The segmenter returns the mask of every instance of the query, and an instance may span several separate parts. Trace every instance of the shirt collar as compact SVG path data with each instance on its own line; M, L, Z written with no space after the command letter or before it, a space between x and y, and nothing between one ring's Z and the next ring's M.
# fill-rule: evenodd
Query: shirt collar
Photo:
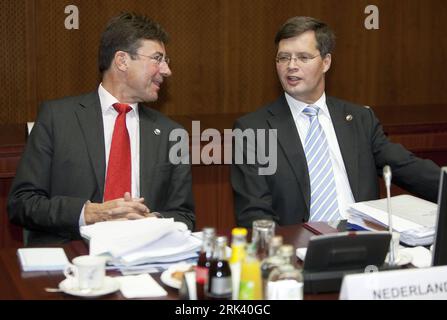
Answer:
M103 114L109 110L114 109L112 104L119 103L118 99L117 99L103 87L101 82L98 88L98 94L100 99L101 109ZM137 110L138 103L132 103L134 104L129 104L132 109L132 112L134 112L138 115Z
M290 107L295 110L298 114L302 114L304 108L310 105L306 103L301 101L294 98L286 92L285 93L285 97ZM312 104L316 106L320 109L319 114L324 114L329 116L329 112L326 104L326 100L325 91L321 96L316 102Z

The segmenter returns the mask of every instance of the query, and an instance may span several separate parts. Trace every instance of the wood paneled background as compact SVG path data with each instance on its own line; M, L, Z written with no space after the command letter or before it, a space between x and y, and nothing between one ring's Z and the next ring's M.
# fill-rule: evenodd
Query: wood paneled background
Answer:
M337 45L328 77L327 92L332 95L371 106L396 105L412 107L417 104L447 104L447 87L445 79L445 61L447 57L447 41L445 22L447 18L447 0L184 0L0 0L0 55L2 106L0 110L0 124L21 123L35 119L38 104L44 100L83 93L95 89L98 83L97 50L100 35L108 20L123 10L145 13L160 23L172 36L166 50L172 59L173 76L166 82L156 106L168 115L180 115L249 112L274 99L281 90L276 77L274 61L275 51L273 39L278 28L287 18L297 15L311 15L327 22L334 28L337 38ZM368 30L364 29L365 7L370 4L377 5L380 13L380 30ZM68 30L64 28L65 7L71 4L79 8L80 30Z

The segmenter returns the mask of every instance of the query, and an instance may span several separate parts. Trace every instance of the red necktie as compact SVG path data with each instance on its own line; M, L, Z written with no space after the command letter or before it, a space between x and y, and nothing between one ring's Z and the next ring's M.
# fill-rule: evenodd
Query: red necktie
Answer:
M105 182L104 201L112 200L118 198L122 198L125 192L131 192L131 157L130 140L126 124L126 115L132 108L127 104L115 103L113 106L119 114L116 118L112 139L107 169L107 173Z

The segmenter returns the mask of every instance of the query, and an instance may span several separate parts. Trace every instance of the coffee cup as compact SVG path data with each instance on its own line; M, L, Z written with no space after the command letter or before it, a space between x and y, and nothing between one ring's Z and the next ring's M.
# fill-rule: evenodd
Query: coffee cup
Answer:
M64 274L66 278L71 280L73 287L83 290L89 289L90 290L100 289L103 285L105 276L105 258L97 256L84 255L74 258L72 261L72 263L67 265L64 270Z

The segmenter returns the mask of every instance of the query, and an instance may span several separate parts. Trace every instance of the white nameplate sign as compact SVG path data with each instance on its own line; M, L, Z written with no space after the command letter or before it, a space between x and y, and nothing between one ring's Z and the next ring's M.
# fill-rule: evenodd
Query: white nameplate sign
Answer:
M340 295L340 300L397 300L408 299L412 300L419 299L427 299L434 300L447 299L447 266L434 267L422 269L413 269L389 271L384 271L368 273L348 275L344 277L342 284Z

